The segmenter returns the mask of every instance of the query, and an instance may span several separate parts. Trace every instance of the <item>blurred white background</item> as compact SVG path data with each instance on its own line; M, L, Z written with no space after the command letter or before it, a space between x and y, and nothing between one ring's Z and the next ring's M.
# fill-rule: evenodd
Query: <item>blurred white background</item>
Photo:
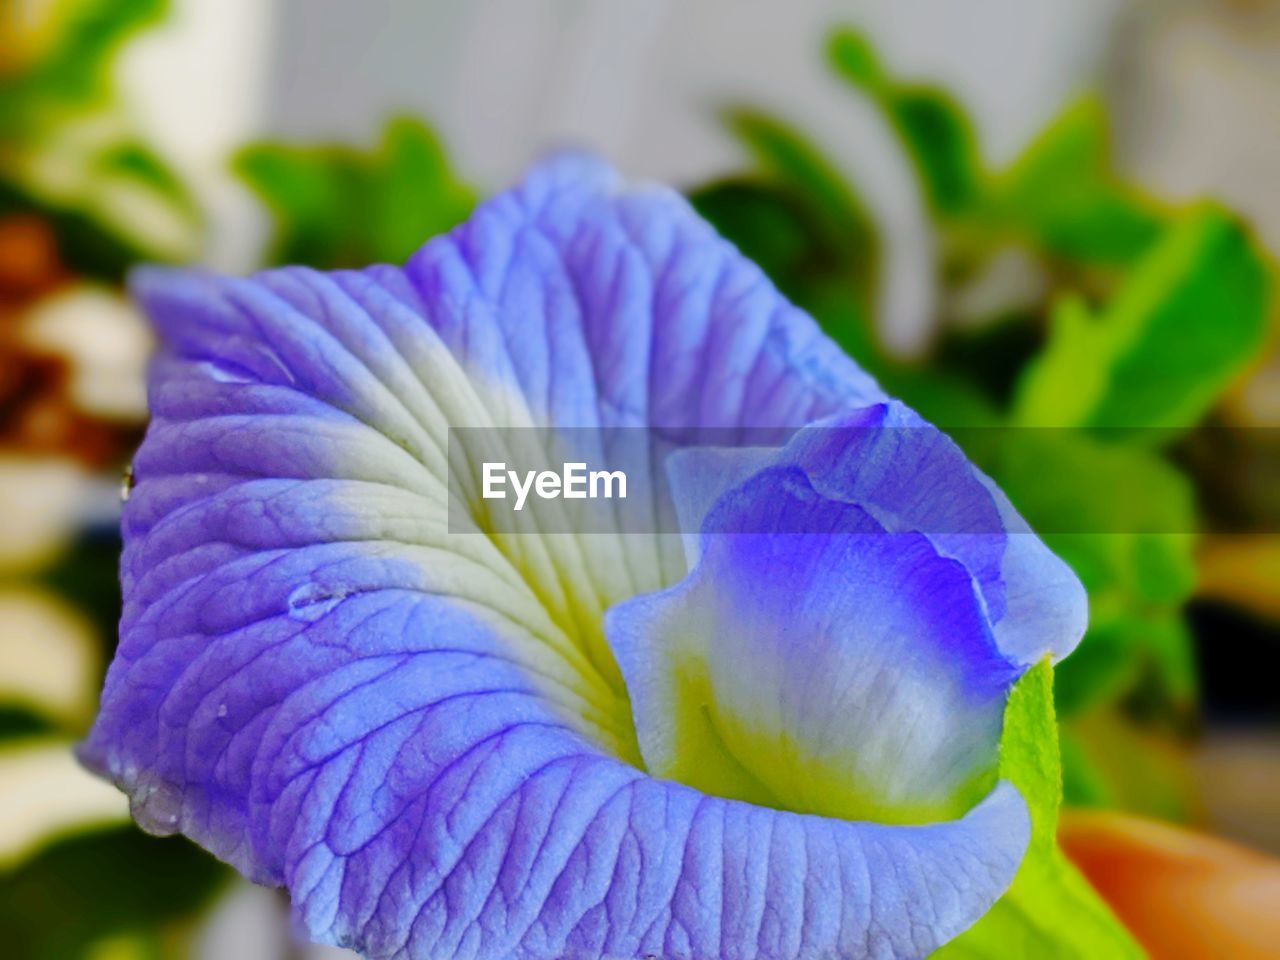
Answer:
M689 184L736 167L739 149L715 121L715 109L733 101L776 107L819 138L865 191L888 245L880 321L890 343L908 353L923 343L932 306L930 289L917 282L930 253L919 197L880 118L825 69L821 45L832 23L849 22L868 32L898 74L942 82L972 110L988 159L1005 162L1075 91L1101 87L1116 111L1121 162L1140 179L1176 197L1215 192L1253 220L1272 249L1280 246L1280 192L1270 188L1280 161L1280 117L1269 97L1280 81L1280 6L1270 0L1081 0L1066 4L1001 0L565 0L175 0L173 17L129 51L124 81L146 131L190 178L215 216L207 260L224 269L247 269L265 231L259 211L227 173L225 158L236 145L258 136L371 143L387 114L402 109L427 118L441 131L461 170L487 190L503 186L539 153L558 143L590 145L632 176Z

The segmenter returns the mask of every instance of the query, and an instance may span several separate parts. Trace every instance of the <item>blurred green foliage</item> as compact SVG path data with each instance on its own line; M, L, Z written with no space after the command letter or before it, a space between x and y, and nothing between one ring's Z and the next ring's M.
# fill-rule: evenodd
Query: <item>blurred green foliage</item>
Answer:
M129 948L122 956L151 960L182 960L190 956L186 935L193 920L230 878L222 864L184 840L160 840L131 827L86 834L56 842L11 873L0 877L0 930L4 931L5 956L27 960L62 960L103 955L105 946L120 943Z
M434 133L419 121L399 117L389 122L377 147L368 153L340 145L298 146L265 142L245 147L235 160L236 170L270 209L275 219L275 235L267 257L269 264L300 263L321 269L354 268L377 262L402 263L428 238L448 230L465 219L476 202L473 190L455 176Z
M201 220L188 190L133 127L112 82L119 52L139 31L158 22L167 9L167 0L59 0L47 3L5 4L0 10L0 220L13 216L36 221L52 233L57 255L49 295L83 278L119 285L128 269L143 259L181 259L195 254ZM189 955L189 936L214 893L230 879L230 870L187 841L150 839L131 825L108 825L87 809L84 823L68 822L51 843L5 862L0 872L0 921L4 956L27 960L64 960L111 956L178 960ZM87 656L105 665L114 647L120 603L117 573L120 545L116 530L83 530L52 559L0 572L0 589L13 596L53 596L90 625L100 647ZM19 756L28 748L70 751L92 711L92 702L70 715L43 709L40 703L0 701L0 758ZM32 784L4 784L16 787L17 816L22 816ZM18 320L20 307L8 303L0 321ZM63 648L50 637L51 658Z
M1021 378L1013 412L1016 421L1026 425L1161 428L1185 428L1197 424L1241 367L1261 347L1266 330L1269 284L1266 268L1238 223L1221 209L1205 204L1175 217L1096 313L1077 298L1056 301L1044 350L1029 364Z
M752 156L758 172L726 179L691 193L690 200L697 210L771 276L785 294L814 310L821 303L823 314L840 320L826 325L829 333L853 356L866 356L872 345L865 338L873 320L875 283L881 266L877 227L855 191L842 180L836 167L785 121L746 107L727 112L725 120Z
M973 206L984 191L984 178L975 132L969 118L946 92L927 85L902 82L887 73L866 37L851 31L838 31L830 38L829 55L833 67L842 78L863 91L877 104L908 150L908 158L916 171L925 199L934 213L939 216L959 214Z
M13 5L0 21L0 214L33 211L50 218L78 270L115 279L128 261L140 256L154 259L185 258L195 254L200 221L196 205L179 178L137 132L115 90L114 73L118 51L141 29L159 21L168 8L167 0L63 0L57 3Z
M1068 106L1024 151L1008 170L995 174L986 199L992 221L1013 236L1019 236L1069 277L1086 269L1111 265L1122 268L1144 253L1166 225L1171 212L1117 177L1112 165L1107 119L1099 102L1087 96Z
M1193 809L1176 777L1138 790L1092 760L1087 738L1111 734L1084 719L1102 711L1114 723L1154 724L1176 738L1195 725L1197 688L1194 652L1181 610L1196 585L1194 549L1198 519L1195 484L1171 457L1264 344L1271 308L1271 268L1240 220L1211 202L1178 207L1159 202L1119 176L1112 161L1105 112L1091 97L1071 104L1003 170L984 163L971 119L947 91L894 77L862 35L846 29L834 32L827 51L835 74L878 109L915 172L936 240L934 284L941 307L938 333L924 358L899 359L884 347L874 320L881 253L877 230L853 185L811 140L779 119L742 107L729 112L729 125L752 160L744 172L692 191L693 204L745 252L887 388L944 428L960 428L955 437L1001 485L1031 524L1074 568L1091 594L1091 626L1081 646L1057 671L1056 699L1073 747L1065 757L1068 802L1105 802L1143 812ZM978 316L964 315L966 295L1012 253L1030 282L1008 302L986 305Z

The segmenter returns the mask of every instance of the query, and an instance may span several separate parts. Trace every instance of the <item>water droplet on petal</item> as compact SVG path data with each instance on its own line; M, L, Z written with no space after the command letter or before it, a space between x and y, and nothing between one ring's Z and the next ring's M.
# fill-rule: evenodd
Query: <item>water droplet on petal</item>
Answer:
M293 619L306 622L315 622L324 616L344 600L347 595L344 591L331 589L317 583L309 583L296 588L288 597L288 614Z
M246 371L232 364L224 362L220 363L209 361L204 361L199 365L211 379L217 382L234 384L251 382L252 378Z
M130 806L132 815L142 829L154 835L165 836L178 832L180 824L183 803L181 791L171 785L162 783L143 787L137 790L133 795Z

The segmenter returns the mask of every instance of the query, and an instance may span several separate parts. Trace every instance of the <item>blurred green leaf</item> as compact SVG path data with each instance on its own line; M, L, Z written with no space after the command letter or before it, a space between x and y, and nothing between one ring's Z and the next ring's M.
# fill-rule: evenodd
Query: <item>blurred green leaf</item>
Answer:
M1015 391L1013 417L1015 421L1029 426L1064 427L1081 425L1088 420L1090 407L1106 388L1107 372L1102 354L1105 337L1103 326L1081 298L1071 296L1062 298L1054 306L1050 322L1048 346L1024 370Z
M1197 785L1188 768L1185 743L1171 730L1139 724L1119 704L1103 702L1062 721L1060 734L1064 747L1064 797L1070 805L1121 809L1137 815L1175 822L1192 822L1200 813Z
M1114 618L1109 622L1090 630L1074 652L1057 667L1055 689L1055 702L1058 713L1065 718L1100 702L1110 702L1119 698L1135 684L1142 666L1141 659L1135 652L1134 634L1136 626L1128 619ZM1064 756L1064 768L1071 769L1070 759Z
M812 313L828 334L865 365L875 366L879 351L873 326L875 293L880 260L878 230L860 198L821 150L785 122L762 112L740 109L726 112L726 122L755 161L750 175L712 184L691 194L692 205L723 235L757 263L789 298Z
M1009 429L1000 431L1001 443L991 452L979 452L980 464L993 476L1034 529L1073 566L1094 599L1094 616L1100 612L1098 602L1107 591L1119 591L1152 607L1179 603L1189 594L1195 581L1191 550L1197 518L1193 493L1188 479L1153 451L1106 441L1073 429Z
M1053 702L1053 671L1046 660L1030 670L1012 690L1005 713L1000 746L999 777L1015 785L1028 805L1032 825L1030 845L1009 892L973 927L932 955L943 960L980 960L1009 957L1064 958L1138 958L1144 954L1109 909L1057 848L1056 833L1061 791L1057 730Z
M886 82L885 71L873 46L863 33L847 26L834 29L828 39L828 58L837 73L856 86L865 89L874 89Z
M270 209L276 222L275 239L266 259L273 263L297 262L322 268L333 265L350 266L357 262L363 250L371 246L366 227L361 223L353 233L346 228L362 204L364 177L357 159L344 150L264 144L244 148L236 160L237 171Z
M267 259L274 263L301 263L324 269L363 266L372 262L404 262L425 240L446 231L464 220L476 202L473 190L454 175L438 138L422 122L400 117L389 122L379 145L369 153L338 145L301 146L273 143L254 144L242 150L234 162L238 173L270 209L275 219L275 236Z
M1059 714L1069 717L1102 703L1115 702L1139 685L1146 674L1160 684L1161 698L1186 707L1195 701L1197 686L1190 636L1181 617L1173 610L1146 616L1133 615L1113 617L1090 629L1078 648L1058 669L1056 692Z
M1192 643L1180 610L1190 593L1195 568L1188 536L1146 534L1046 537L1055 551L1072 565L1089 587L1091 600L1091 624L1077 650L1059 666L1059 709L1064 716L1071 716L1098 703L1118 701L1144 684L1150 685L1163 711L1171 720L1186 716L1196 705L1198 687ZM1169 571L1167 578L1154 577L1146 567L1150 564ZM1144 589L1163 597L1163 603L1143 595Z
M884 371L882 353L875 331L874 305L868 300L867 291L858 287L852 287L837 276L826 280L813 283L797 301L803 307L810 311L821 327L845 352L859 362L861 366L874 376Z
M17 65L12 69L0 69L0 128L9 138L20 134L26 124L37 122L52 111L76 112L88 106L100 106L111 96L110 62L123 44L141 29L159 21L168 10L168 0L65 0L33 6L26 12L12 11L13 23L0 23L14 49L10 57ZM16 19L26 16L40 20L28 31L23 30Z
M0 878L0 930L4 931L4 955L29 960L70 960L85 956L91 946L105 938L134 933L150 941L164 928L190 922L230 877L230 870L186 840L150 838L131 826L74 837L50 846L16 870Z
M904 83L891 78L883 68L866 38L856 31L844 27L832 33L828 48L829 59L838 74L865 93L879 106L899 137L919 177L930 207L937 214L956 214L975 203L984 189L984 177L975 134L970 118L953 98L942 89L924 84Z
M753 156L759 170L767 177L812 200L810 215L823 233L820 243L850 251L849 263L861 263L863 271L868 268L867 260L874 256L876 231L868 212L857 195L845 182L833 164L801 134L783 121L762 112L741 108L727 113L727 125Z
M1069 105L1022 153L1010 169L996 178L991 188L990 217L1005 228L1021 234L1047 253L1062 260L1123 264L1142 254L1158 238L1167 213L1137 191L1121 182L1114 171L1105 114L1099 101L1087 96Z
M1187 660L1176 653L1177 612L1194 589L1196 573L1193 553L1196 512L1192 488L1187 478L1154 451L1103 440L1074 429L1011 429L996 432L1003 441L991 449L970 451L1049 546L1072 567L1090 594L1090 628L1077 651L1058 666L1059 708L1069 714L1100 699L1122 695L1145 670L1152 671L1171 702L1188 708L1194 700L1194 674Z
M1001 414L985 395L969 380L935 368L917 368L898 366L876 371L882 387L891 395L904 401L928 421L945 430L997 427L1001 422Z
M1199 694L1199 686L1193 636L1180 610L1149 618L1143 626L1142 646L1149 658L1152 678L1159 684L1160 704L1171 701L1174 706L1186 707L1194 704Z
M1059 734L1063 781L1063 801L1065 806L1091 808L1122 807L1106 775L1092 762L1086 749L1064 721L1059 728Z
M1030 365L1019 388L1014 417L1023 424L1061 426L1189 428L1194 425L1263 342L1269 306L1269 280L1264 263L1240 223L1220 209L1206 204L1183 217L1143 258L1112 301L1095 317L1077 301L1059 304L1044 353Z
M159 21L169 8L166 0L68 0L40 5L27 14L38 22L24 32L15 15L4 36L9 62L0 67L0 176L8 194L21 195L63 217L83 216L127 248L136 248L149 258L184 257L193 254L201 217L190 194L158 155L137 137L116 97L112 72L117 51L140 30ZM90 263L93 273L107 276L115 267Z
M55 733L57 729L54 723L45 715L38 713L26 706L0 702L0 744L9 741L25 741L40 736Z
M455 177L440 141L430 129L416 120L397 118L388 123L383 139L381 187L372 191L370 215L377 259L392 262L404 259L430 237L446 231L465 219L477 202L474 191Z
M941 91L922 86L901 86L885 96L885 106L902 138L908 147L932 208L943 213L954 214L974 203L981 191L981 171L974 133L966 116L951 97Z
M939 375L963 379L972 391L978 391L999 415L991 422L1002 421L1025 364L1042 349L1043 341L1034 310L1023 307L996 312L978 326L958 325L945 327L936 338L927 367Z
M839 255L834 248L821 244L822 229L813 223L811 205L801 196L773 184L741 178L713 183L690 195L691 204L723 236L731 240L747 258L759 266L792 298L804 297L806 282L821 270L822 263L832 263Z
M34 215L47 224L55 236L58 253L63 265L76 274L114 284L121 283L130 266L146 258L146 253L134 243L115 235L83 210L70 209L51 205L23 191L15 184L0 178L0 218L12 215Z

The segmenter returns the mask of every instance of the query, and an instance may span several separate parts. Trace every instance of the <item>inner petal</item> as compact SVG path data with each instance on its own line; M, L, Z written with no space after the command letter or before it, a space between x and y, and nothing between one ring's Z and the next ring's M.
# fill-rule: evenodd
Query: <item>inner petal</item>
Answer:
M722 497L708 516L698 564L686 580L665 591L631 599L609 611L606 629L630 690L641 751L651 774L680 780L708 792L781 808L835 817L904 823L953 818L969 808L992 787L1003 704L1019 669L999 653L969 571L917 533L891 533L861 507L821 497L798 467L769 467Z

